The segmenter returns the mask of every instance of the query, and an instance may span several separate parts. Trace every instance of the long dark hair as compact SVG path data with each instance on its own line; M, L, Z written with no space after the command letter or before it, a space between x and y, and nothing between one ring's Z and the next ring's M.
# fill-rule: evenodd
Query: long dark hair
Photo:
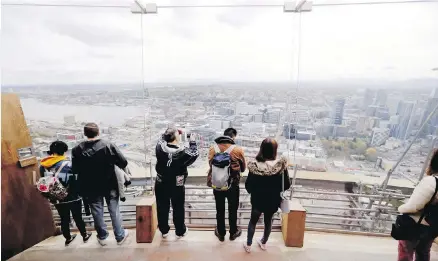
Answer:
M275 139L269 138L265 138L261 144L259 152L256 157L257 162L263 162L276 159L277 155L278 144Z
M436 173L438 173L438 149L435 149L435 150L430 160L430 162L426 172L427 175L430 176Z

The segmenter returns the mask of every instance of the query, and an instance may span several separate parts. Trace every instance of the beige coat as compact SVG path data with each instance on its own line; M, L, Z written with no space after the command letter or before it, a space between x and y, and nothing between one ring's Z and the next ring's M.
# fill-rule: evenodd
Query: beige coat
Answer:
M432 197L435 191L436 185L436 181L434 176L427 176L421 180L421 181L416 187L413 192L411 196L405 204L401 205L398 209L399 212L403 214L411 214L411 217L418 222L421 216L421 212ZM438 194L434 198L433 204L438 204ZM422 220L422 224L429 225L426 221Z

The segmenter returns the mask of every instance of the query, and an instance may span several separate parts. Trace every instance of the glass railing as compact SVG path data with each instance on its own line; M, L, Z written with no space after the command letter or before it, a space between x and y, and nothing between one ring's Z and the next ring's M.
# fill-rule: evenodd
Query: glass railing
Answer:
M291 164L297 168L292 195L308 209L308 227L385 233L402 199L410 193L424 172L428 155L435 146L437 118L433 113L438 103L435 89L438 81L436 40L438 3L433 1L413 1L409 3L384 3L376 1L314 1L311 12L284 12L283 1L178 1L177 5L166 1L157 1L157 14L132 12L133 1L2 1L2 92L13 92L19 95L37 155L43 158L51 141L58 139L66 141L71 148L83 139L81 134L85 121L99 123L102 136L116 144L128 159L134 182L133 195L138 196L153 185L156 141L168 126L174 125L188 133L196 133L201 156L189 170L189 184L194 195L187 197L187 217L192 225L209 225L214 211L210 190L204 188L209 147L225 128L232 126L238 130L237 144L243 147L248 160L253 160L264 137L275 137L279 143L279 154L288 158ZM127 221L134 221L134 198L125 204ZM248 197L243 189L242 218L247 218ZM355 184L351 190L344 187L349 183ZM397 168L387 175L398 161ZM196 216L204 210L206 216Z

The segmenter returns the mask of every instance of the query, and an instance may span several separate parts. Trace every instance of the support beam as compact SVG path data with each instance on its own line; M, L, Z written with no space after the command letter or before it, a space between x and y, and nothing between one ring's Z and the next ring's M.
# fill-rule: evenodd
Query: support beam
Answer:
M311 1L303 0L299 0L297 1L289 2L285 2L284 5L284 12L309 12L311 11L313 6L313 2Z
M157 5L154 3L141 3L143 2L139 0L135 0L133 4L132 2L131 8L131 12L135 14L156 14L157 12Z

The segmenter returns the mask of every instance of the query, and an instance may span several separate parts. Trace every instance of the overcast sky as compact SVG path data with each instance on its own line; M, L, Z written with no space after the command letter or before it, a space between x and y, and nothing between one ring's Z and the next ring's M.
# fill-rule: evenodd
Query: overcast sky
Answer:
M209 8L159 9L157 15L143 15L144 53L145 82L174 81L198 81L203 80L222 81L287 81L295 77L298 50L297 45L299 22L297 15L283 12L281 7L271 8ZM133 14L127 8L87 8L2 6L2 84L136 83L141 81L141 24L140 15ZM438 3L396 4L388 5L325 7L315 6L312 12L302 14L301 25L301 60L300 77L304 80L330 80L363 78L397 80L431 77L438 78L438 71L433 71L438 65ZM129 0L78 0L33 0L23 1L3 0L3 3L45 3L130 4ZM172 1L155 1L159 4L212 4L207 0L191 1L176 0ZM224 1L220 3L271 3L275 1ZM316 4L335 0L315 0Z

